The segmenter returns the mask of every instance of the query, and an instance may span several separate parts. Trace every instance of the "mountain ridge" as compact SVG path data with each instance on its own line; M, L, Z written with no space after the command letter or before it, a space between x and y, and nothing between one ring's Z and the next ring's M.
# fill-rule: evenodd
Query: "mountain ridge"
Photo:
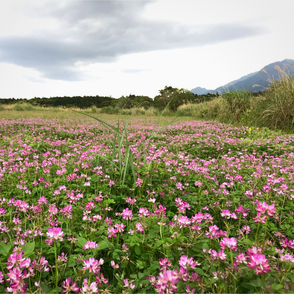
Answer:
M236 91L245 89L251 92L265 91L269 85L271 80L276 80L280 79L282 74L280 70L285 71L289 75L294 76L294 60L290 59L284 59L283 61L279 61L269 64L264 67L259 71L248 74L236 80L230 82L213 90L209 90L205 88L200 87L192 88L191 92L198 95L204 95L210 93L212 94L217 93L222 93L227 91L238 90Z

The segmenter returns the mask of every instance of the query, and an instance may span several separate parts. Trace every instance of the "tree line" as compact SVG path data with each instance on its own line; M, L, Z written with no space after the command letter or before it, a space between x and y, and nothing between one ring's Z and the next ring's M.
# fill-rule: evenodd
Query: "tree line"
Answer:
M28 103L34 106L47 107L59 107L70 108L72 107L84 109L94 106L98 108L111 107L122 109L130 109L136 107L143 107L146 109L153 107L162 110L167 106L168 106L170 110L175 111L180 105L188 103L200 103L211 100L219 96L219 94L213 94L209 93L204 95L193 94L190 90L174 88L170 86L165 86L165 88L160 90L158 95L153 99L147 96L131 94L127 96L123 96L117 99L112 97L102 96L75 96L71 97L67 96L61 97L52 97L48 98L44 97L36 97L31 99L21 98L16 99L14 98L0 98L0 104L5 104ZM259 93L252 93L253 96L261 94Z

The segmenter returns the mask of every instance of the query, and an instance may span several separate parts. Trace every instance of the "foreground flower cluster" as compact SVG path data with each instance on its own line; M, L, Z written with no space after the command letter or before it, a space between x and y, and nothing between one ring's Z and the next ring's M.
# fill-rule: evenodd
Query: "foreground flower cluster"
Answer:
M0 122L0 291L14 293L53 292L114 293L124 292L155 293L189 293L212 292L218 293L289 292L294 291L294 217L294 136L274 134L268 130L237 128L218 123L189 121L171 125L148 140L154 132L154 121L133 121L129 127L127 139L132 153L134 170L127 170L122 185L120 165L121 155L116 153L113 160L112 135L94 121L72 119L61 121L55 120L26 119ZM121 153L126 152L125 146L121 145Z

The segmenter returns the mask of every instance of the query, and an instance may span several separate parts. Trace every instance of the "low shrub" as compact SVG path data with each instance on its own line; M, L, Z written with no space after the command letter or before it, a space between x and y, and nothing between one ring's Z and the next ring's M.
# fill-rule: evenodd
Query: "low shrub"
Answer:
M106 106L108 107L104 107L101 109L101 113L112 114L119 114L120 111L119 108L114 107L110 106Z
M36 110L36 107L28 103L18 103L20 104L15 104L12 109L12 110L17 111L32 111Z

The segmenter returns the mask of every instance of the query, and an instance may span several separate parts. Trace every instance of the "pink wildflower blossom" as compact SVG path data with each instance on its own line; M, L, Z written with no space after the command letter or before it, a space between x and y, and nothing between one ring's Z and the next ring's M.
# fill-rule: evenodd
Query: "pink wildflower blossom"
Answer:
M270 266L268 263L268 259L265 258L265 255L261 254L254 254L250 256L249 257L250 262L248 263L248 267L256 270L256 274L260 274L261 273L265 274L270 271Z
M116 264L115 263L112 259L111 264L111 266L115 269L119 268L119 266L120 265Z
M88 283L89 285L88 280L88 279L85 278L83 282L83 287L79 290L83 293L91 294L92 293L97 293L98 291L97 284L96 282L92 282L89 286Z
M90 273L94 272L92 273L98 274L100 270L99 263L99 261L92 257L91 257L87 260L88 259L84 260L83 259L84 265L83 269L89 269L89 273Z
M78 288L77 283L72 281L70 277L69 276L66 280L61 283L61 284L63 288L61 291L61 293L65 293L67 294L71 292L79 292L79 286Z
M139 208L139 210L138 214L141 219L144 215L144 217L149 217L149 211L145 208Z
M225 249L225 247L232 249L234 251L238 250L237 249L237 240L234 238L223 238L225 239L221 240L219 244L222 248L223 249Z
M125 208L121 214L124 220L131 220L133 216L132 211L127 208L126 209Z
M94 249L98 248L99 244L95 243L97 242L87 241L85 245L84 246L85 251L87 249Z
M62 241L64 240L62 236L64 235L64 232L62 232L62 228L56 227L52 227L54 228L49 228L47 233L45 234L47 235L49 239L46 239L45 242L46 242L50 245L52 245L54 241Z
M160 273L156 282L155 287L157 288L157 292L160 294L164 294L167 293L171 294L177 290L176 284L179 280L179 278L176 271L168 270Z

